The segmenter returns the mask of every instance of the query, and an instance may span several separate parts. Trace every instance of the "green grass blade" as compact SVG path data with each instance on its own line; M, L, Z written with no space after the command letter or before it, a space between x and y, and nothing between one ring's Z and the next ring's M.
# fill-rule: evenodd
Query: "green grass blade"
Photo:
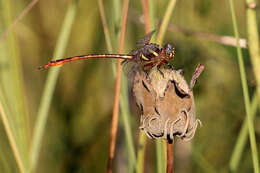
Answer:
M241 79L243 92L245 106L246 110L246 114L249 131L249 137L250 141L251 151L253 162L254 169L255 173L259 173L259 162L257 149L256 142L254 126L252 118L250 115L251 115L250 102L248 90L247 82L244 64L243 60L242 51L239 42L239 35L238 28L236 20L235 11L234 7L233 0L229 0L232 18L233 26L236 39L237 47L238 61L240 72Z
M15 141L15 136L14 136L10 126L10 122L9 122L7 117L8 117L6 112L4 108L4 107L6 108L7 106L4 106L3 103L4 100L3 95L1 90L0 92L0 113L1 119L4 125L5 130L7 134L7 136L14 154L18 167L21 173L25 173L26 172L25 169L24 164L22 160L21 155L17 146L16 139ZM10 115L9 113L8 115Z
M8 82L8 81L4 82L4 78L8 76L8 74L9 74L7 70L5 71L2 70L1 75L2 81L1 79L0 86L0 106L1 104L0 116L1 120L0 125L1 130L5 130L5 132L0 135L0 140L2 141L0 147L0 160L1 158L0 165L0 170L4 172L14 172L14 170L19 170L16 168L20 168L20 172L23 172L23 164L20 162L21 158L20 154L18 150L16 142L12 142L15 137L12 130L11 129L11 123L9 123L8 118L12 117L10 114L11 109L10 108L10 102L6 97L7 93L4 94L3 91L4 88L7 88ZM1 59L0 64L4 64L8 61L6 59L1 57L8 57L6 52L7 50L4 45L0 43L0 55ZM13 157L9 154L13 152L14 160L12 159ZM4 129L2 127L3 125Z
M110 52L108 53L112 53L113 47L112 49L112 44L110 34L107 23L104 9L103 0L98 0L99 11L100 13L102 23L104 31L105 39L108 51Z
M15 34L12 30L5 38L5 40L1 40L0 44L0 58L1 62L0 75L0 84L2 94L5 98L2 97L0 101L3 107L2 118L11 147L15 154L15 158L22 173L28 169L28 163L29 133L29 122L28 113L25 101L24 85L22 69L21 64L20 53L17 39ZM3 0L1 3L1 9L2 19L0 24L6 28L12 25L13 21L13 9L12 2L7 0ZM2 144L0 150L5 150ZM3 28L0 29L3 30Z
M163 18L162 24L161 24L157 38L157 42L159 45L162 44L167 28L170 20L170 18L176 3L176 0L170 0L170 1L167 7L165 14Z
M144 130L140 131L139 135L138 146L137 161L137 166L136 164L137 169L136 172L139 173L143 173L144 171L144 161L145 155L146 141L147 137L144 131L142 131Z
M113 0L112 3L112 8L114 9L113 11L113 15L112 20L113 18L112 24L112 28L111 37L114 38L113 41L113 46L114 50L112 51L118 51L119 47L120 30L121 13L121 1L117 0ZM112 68L115 68L114 63L113 65L114 67Z
M165 147L166 143L164 139L157 139L156 142L156 157L157 167L157 171L158 173L162 173L166 172L166 145Z
M233 172L237 172L237 171L241 157L242 157L242 152L246 144L248 137L248 123L246 118L244 121L241 129L238 136L237 141L235 145L234 149L231 156L230 165L229 163L230 171ZM251 105L251 114L250 116L252 117L253 121L256 115L258 104L257 93L254 94L253 99Z
M154 1L148 1L149 14L150 26L151 28L150 29L151 31L155 29L156 25L155 27L156 24L156 22L155 13L156 13L155 8ZM154 38L153 36L152 40L153 42L153 38Z
M125 76L123 74L122 79L122 84L120 100L120 105L122 116L123 124L125 132L126 138L127 149L129 156L129 168L131 172L135 172L134 171L136 167L136 158L135 149L133 141L133 137L132 133L131 124L130 112L128 99L128 95L127 80Z
M247 27L248 39L248 44L250 56L253 68L253 73L254 71L257 87L258 98L260 101L260 48L259 41L258 26L258 22L256 14L256 4L255 0L245 0L247 4L248 8L246 10Z
M33 138L30 159L30 170L33 171L36 167L36 166L38 159L42 141L43 136L46 123L48 117L48 113L53 94L60 68L50 68L44 89L43 95L41 99L40 106L38 111L36 123L35 125ZM62 27L55 49L53 59L63 57L68 41L73 23L76 15L78 0L73 0L75 1L72 1L67 11Z

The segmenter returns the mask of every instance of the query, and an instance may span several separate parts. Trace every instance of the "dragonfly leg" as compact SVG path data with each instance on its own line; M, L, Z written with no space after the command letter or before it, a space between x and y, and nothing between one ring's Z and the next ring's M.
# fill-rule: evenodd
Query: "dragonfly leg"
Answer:
M154 62L150 62L144 65L144 67L152 67L156 65L157 63L155 60Z

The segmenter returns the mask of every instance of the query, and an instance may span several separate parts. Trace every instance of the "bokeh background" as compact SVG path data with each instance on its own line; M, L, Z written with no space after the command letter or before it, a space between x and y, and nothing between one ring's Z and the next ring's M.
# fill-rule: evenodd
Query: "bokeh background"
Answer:
M195 33L209 33L219 36L234 36L230 8L228 1L190 0L181 0L176 3L163 43L169 43L174 45L176 52L175 58L172 63L176 69L181 68L185 70L185 77L189 81L197 63L205 64L205 70L200 77L194 90L197 116L202 122L203 126L197 129L196 134L192 142L183 142L177 139L174 150L174 168L176 172L228 172L230 168L230 160L236 144L239 133L246 116L237 57L236 47L221 44ZM89 60L64 65L61 69L52 97L46 125L44 131L38 164L35 172L102 172L106 170L109 142L109 134L113 105L115 79L113 69L116 61L110 60ZM37 70L37 67L44 64L52 59L57 44L57 40L64 26L62 24L72 0L46 0L38 2L24 18L14 26L12 32L0 40L0 71L1 103L5 109L8 123L13 134L24 164L28 166L33 133L47 77L50 70ZM76 12L63 57L55 57L62 58L77 55L99 53L108 53L97 1L89 0L79 0L76 8ZM128 53L135 48L135 43L145 35L143 19L143 11L141 1L133 0L130 3L124 52ZM0 0L0 32L4 32L30 2L29 0ZM6 173L19 171L3 122L0 122L0 172ZM127 172L128 157L124 129L120 115L116 149L116 159L114 165L115 172ZM129 101L131 112L129 121L136 151L138 147L139 123L139 114L129 91ZM144 172L156 172L156 161L155 140L147 139ZM253 172L252 156L248 137L245 146L236 172ZM110 0L103 3L109 28L112 33L118 32L120 21L114 23L113 16L122 10L113 8L114 1ZM235 1L235 8L241 38L246 38L246 21L244 1ZM252 99L255 91L255 81L247 48L243 49L243 53L250 96ZM157 21L162 19L168 4L167 0L154 1L154 15ZM260 125L259 108L256 107L255 132L258 151L260 148ZM112 34L112 40L114 44L113 51L118 53L117 40ZM259 9L257 7L257 20L260 20ZM184 29L193 32L187 34ZM160 28L157 22L155 29ZM176 29L176 25L182 29Z

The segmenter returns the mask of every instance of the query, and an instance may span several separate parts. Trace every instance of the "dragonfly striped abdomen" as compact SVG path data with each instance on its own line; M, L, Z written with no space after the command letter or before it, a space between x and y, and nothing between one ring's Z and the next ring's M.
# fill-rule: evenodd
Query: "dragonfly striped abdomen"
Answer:
M139 48L130 52L129 54L94 54L75 56L67 58L55 60L51 61L44 65L39 67L39 69L45 69L52 66L60 66L69 62L86 59L106 58L123 59L123 64L129 64L125 62L132 62L141 67L146 67L151 68L158 65L167 64L169 59L170 61L174 56L174 48L169 44L167 44L163 47L161 49L159 45L154 43L150 43L151 37L154 32L154 31L145 36L144 38L139 41L138 42Z

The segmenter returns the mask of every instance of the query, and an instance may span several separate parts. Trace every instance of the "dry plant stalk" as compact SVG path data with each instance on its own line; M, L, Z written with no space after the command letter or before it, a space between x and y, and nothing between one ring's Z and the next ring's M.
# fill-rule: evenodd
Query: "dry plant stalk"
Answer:
M109 152L107 164L107 168L106 172L108 173L112 173L112 167L115 154L116 137L117 133L118 124L119 108L119 101L121 82L121 60L119 59L118 58L117 63L116 82L114 98L114 103L112 119L111 124L109 144ZM124 2L122 14L121 29L120 40L120 44L119 53L121 53L123 52L125 36L126 26L127 17L129 4L129 0L124 0Z
M173 173L173 143L169 142L167 142L167 162L166 173Z
M35 5L39 0L32 0L20 14L8 28L8 29L1 34L0 38L0 42L4 40L5 38L12 30L18 23L18 22L22 20Z
M193 75L189 85L187 83L183 75L183 70L174 70L171 66L171 68L160 67L156 66L148 71L140 70L136 72L133 81L133 93L137 104L141 112L141 124L140 129L144 130L148 137L153 138L162 138L167 139L170 143L174 138L175 135L186 141L192 139L195 133L198 124L201 124L200 120L196 119L194 98L192 90L195 84L197 79L201 73L204 69L203 65L199 64L196 69Z

